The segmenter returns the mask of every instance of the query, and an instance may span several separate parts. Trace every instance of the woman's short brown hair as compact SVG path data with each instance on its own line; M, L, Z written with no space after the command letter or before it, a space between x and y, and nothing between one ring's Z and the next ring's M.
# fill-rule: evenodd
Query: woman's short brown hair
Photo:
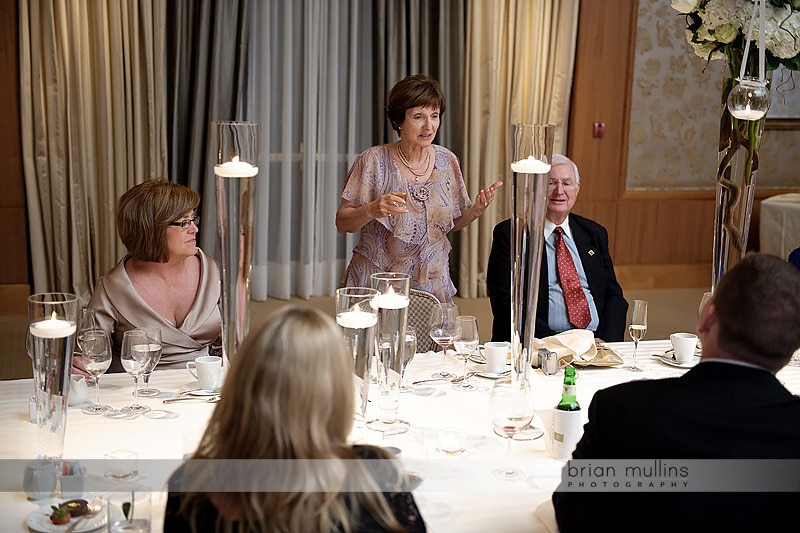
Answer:
M133 259L140 261L165 263L168 259L166 232L169 223L179 220L186 212L197 208L200 201L200 194L188 187L161 179L145 181L131 188L121 196L117 210L117 233Z
M421 74L406 77L394 85L389 93L387 107L387 115L394 130L399 133L399 128L405 119L406 110L416 107L438 107L440 117L445 113L446 99L437 80Z

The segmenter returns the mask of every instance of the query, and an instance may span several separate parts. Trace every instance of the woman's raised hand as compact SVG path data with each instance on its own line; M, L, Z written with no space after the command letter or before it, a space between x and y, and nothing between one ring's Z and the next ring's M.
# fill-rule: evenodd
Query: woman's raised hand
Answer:
M495 195L494 191L503 185L503 181L497 181L487 188L485 189L481 189L476 197L475 201L475 205L479 207L479 214L482 214L489 205L494 199Z

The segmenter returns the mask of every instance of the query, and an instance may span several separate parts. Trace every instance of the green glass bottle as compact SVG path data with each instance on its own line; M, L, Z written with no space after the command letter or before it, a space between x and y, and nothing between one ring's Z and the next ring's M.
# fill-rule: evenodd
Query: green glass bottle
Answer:
M571 365L567 365L564 370L564 377L562 393L562 397L559 403L556 407L557 410L566 411L576 411L580 410L580 406L577 400L576 395L577 390L576 385L576 373L574 367Z

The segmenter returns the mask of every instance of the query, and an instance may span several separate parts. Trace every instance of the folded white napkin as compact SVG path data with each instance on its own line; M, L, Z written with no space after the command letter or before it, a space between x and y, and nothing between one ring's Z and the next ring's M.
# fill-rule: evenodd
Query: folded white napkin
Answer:
M583 361L588 361L594 358L597 354L597 349L594 339L594 334L592 331L583 329L574 329L565 331L556 335L540 339L535 339L535 347L537 350L544 347L556 353L559 359L569 355L573 356L574 360Z

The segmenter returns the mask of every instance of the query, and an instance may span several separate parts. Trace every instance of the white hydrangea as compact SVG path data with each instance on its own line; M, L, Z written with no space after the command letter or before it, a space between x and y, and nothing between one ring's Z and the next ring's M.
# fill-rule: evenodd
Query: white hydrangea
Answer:
M765 39L766 49L779 58L791 58L800 53L800 41L797 37L800 33L800 13L792 11L788 7L780 8L769 7L766 11L765 28ZM759 22L757 18L754 30L754 40L760 46Z

